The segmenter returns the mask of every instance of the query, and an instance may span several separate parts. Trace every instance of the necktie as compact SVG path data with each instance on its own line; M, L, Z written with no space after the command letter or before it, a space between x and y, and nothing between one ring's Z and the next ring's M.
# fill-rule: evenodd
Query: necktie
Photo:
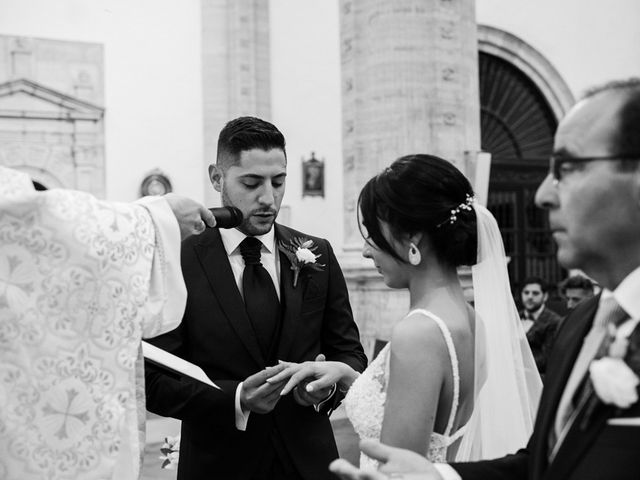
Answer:
M612 295L611 296L602 301L595 316L592 328L586 336L560 401L550 444L553 457L562 440L571 426L576 414L574 399L579 399L584 395L583 389L589 385L585 378L590 364L593 359L602 357L606 354L610 341L607 334L607 325L611 323L617 325L628 316Z
M254 237L247 237L240 243L240 252L245 263L245 267L243 272L242 285L246 311L254 329L263 354L267 360L270 360L270 350L279 321L280 313L280 306L276 291L271 277L261 263L261 249L262 243Z

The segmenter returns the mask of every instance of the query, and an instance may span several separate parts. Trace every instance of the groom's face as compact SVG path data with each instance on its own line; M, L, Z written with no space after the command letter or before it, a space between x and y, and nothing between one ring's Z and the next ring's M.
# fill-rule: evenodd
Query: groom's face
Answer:
M285 190L286 170L286 158L284 152L280 149L273 149L266 151L258 148L240 152L239 161L223 169L216 165L211 171L211 180L215 189L221 193L223 206L235 206L243 212L243 223L237 228L247 235L255 236L264 234L270 231L279 211Z

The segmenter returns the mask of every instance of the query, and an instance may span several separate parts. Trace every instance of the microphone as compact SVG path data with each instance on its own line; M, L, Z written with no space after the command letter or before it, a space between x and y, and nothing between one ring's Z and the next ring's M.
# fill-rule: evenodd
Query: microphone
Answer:
M237 227L242 223L243 217L242 211L235 207L230 207L226 206L228 207L208 208L214 216L216 220L216 228L224 228L228 229Z

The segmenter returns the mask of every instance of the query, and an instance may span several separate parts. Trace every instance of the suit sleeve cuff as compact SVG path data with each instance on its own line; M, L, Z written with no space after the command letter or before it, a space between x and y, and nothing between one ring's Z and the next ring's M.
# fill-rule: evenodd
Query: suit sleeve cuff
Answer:
M240 397L241 390L243 386L243 382L240 382L236 388L235 397L235 425L238 431L245 431L246 429L250 413L250 411L244 411L241 406Z
M462 480L462 477L449 465L445 463L434 463L433 466L441 476L442 480Z

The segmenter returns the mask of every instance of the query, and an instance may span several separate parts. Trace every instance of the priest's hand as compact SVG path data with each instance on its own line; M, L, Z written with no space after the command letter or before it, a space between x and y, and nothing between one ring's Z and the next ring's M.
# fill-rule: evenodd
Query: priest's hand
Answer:
M201 234L206 228L206 226L213 227L217 224L214 216L207 208L191 199L172 193L162 196L168 203L178 222L180 229L182 240L194 234Z

